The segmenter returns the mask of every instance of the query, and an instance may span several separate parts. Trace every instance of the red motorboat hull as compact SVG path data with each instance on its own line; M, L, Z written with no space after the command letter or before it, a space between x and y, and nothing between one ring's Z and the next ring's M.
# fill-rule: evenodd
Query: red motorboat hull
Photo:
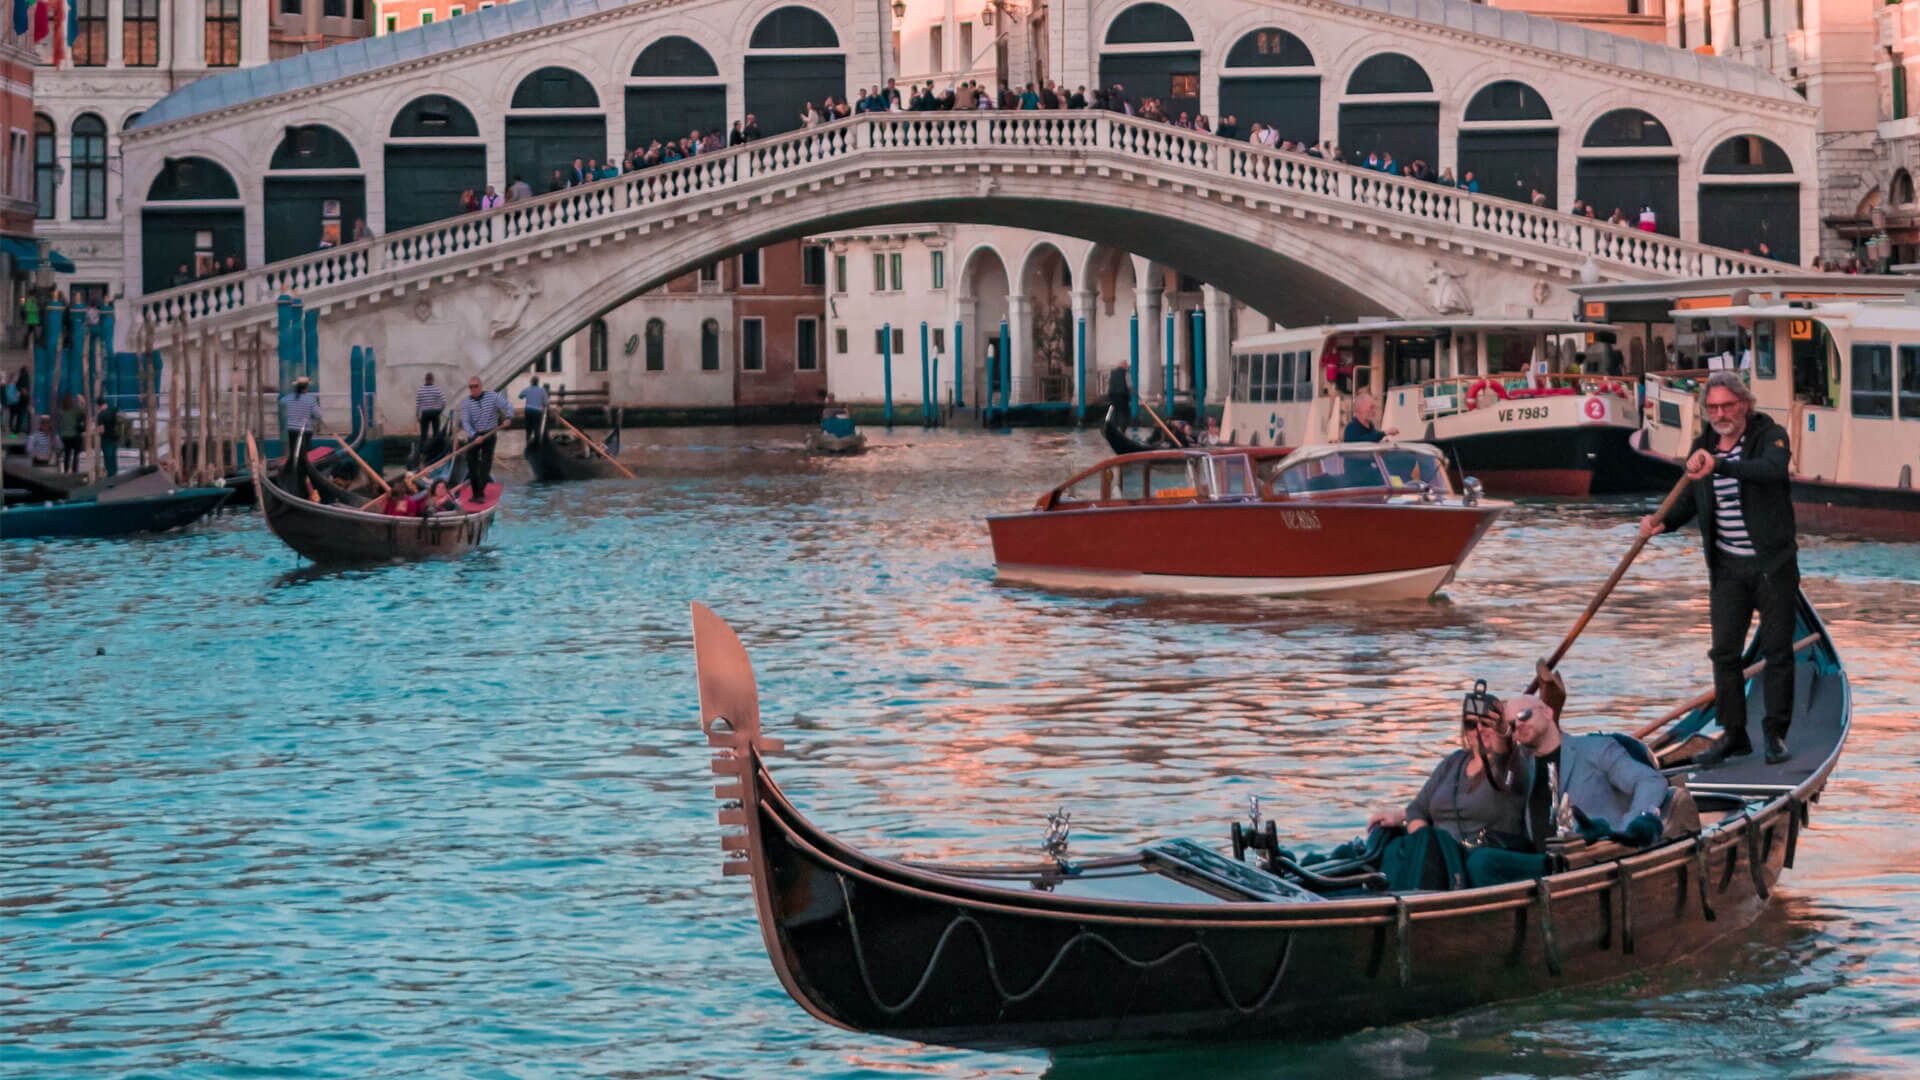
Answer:
M1498 506L1341 502L1265 502L1197 503L1166 506L1110 506L1034 512L988 518L998 573L1002 580L1042 586L1226 595L1324 595L1379 599L1420 599L1444 586L1500 513Z

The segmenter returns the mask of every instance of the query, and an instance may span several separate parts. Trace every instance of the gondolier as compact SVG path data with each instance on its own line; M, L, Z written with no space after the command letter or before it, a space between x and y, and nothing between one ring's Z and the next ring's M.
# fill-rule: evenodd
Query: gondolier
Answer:
M305 375L295 378L293 392L282 396L281 400L284 422L286 453L282 476L286 486L297 490L314 429L323 422L318 395L309 390L310 380Z
M1643 537L1673 531L1691 519L1698 518L1709 571L1711 639L1717 714L1723 735L1695 761L1704 767L1753 752L1748 728L1742 649L1754 612L1759 614L1758 646L1766 667L1763 673L1765 759L1772 765L1788 760L1786 737L1792 710L1795 603L1799 581L1795 520L1789 479L1791 451L1787 430L1754 407L1755 396L1737 372L1720 371L1709 376L1701 397L1709 428L1693 444L1685 469L1690 482L1665 518L1650 514L1640 522Z
M491 468L496 438L479 441L482 437L512 419L512 406L500 392L485 390L480 379L474 376L469 382L469 397L461 401L460 420L462 431L469 446L466 459L469 482L477 497L481 497L491 482Z
M534 377L528 386L517 395L524 401L523 411L524 415L523 428L530 444L545 438L543 421L550 394Z
M425 375L423 383L416 389L415 403L419 429L418 441L423 452L437 431L446 403L443 390L435 381L434 375L430 372Z

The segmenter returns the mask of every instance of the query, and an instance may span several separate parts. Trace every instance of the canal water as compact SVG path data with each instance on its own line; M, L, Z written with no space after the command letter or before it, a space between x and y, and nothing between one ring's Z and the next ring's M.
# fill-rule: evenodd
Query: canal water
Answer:
M787 740L775 772L803 809L826 827L875 851L951 859L1032 854L1054 807L1071 810L1076 855L1177 835L1218 843L1258 793L1289 844L1333 843L1358 832L1369 809L1402 801L1446 746L1460 694L1477 675L1511 688L1558 639L1621 551L1649 500L1521 505L1498 526L1442 601L1387 608L1253 600L1152 600L1052 594L995 586L983 515L1017 508L1103 451L1095 435L878 432L867 456L830 461L799 455L797 430L630 432L642 479L543 489L515 485L487 550L457 561L329 573L306 570L250 516L136 543L2 544L5 627L0 732L0 1074L27 1076L998 1076L1621 1075L1909 1075L1920 1056L1920 548L1809 538L1803 570L1855 679L1855 734L1774 905L1751 935L1682 964L1631 979L1321 1043L1066 1057L958 1052L838 1031L806 1017L774 980L741 879L723 879L708 754L699 735L687 602L702 599L734 623L757 663L768 732ZM1688 536L1652 546L1567 661L1575 726L1624 725L1708 686L1702 558Z

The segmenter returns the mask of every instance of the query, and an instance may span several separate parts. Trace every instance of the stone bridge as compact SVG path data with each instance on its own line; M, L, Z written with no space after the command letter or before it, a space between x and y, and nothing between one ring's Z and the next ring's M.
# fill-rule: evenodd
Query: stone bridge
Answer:
M1761 272L1771 264L1740 254L1542 209L1107 113L880 113L810 129L142 297L136 311L160 341L228 334L273 322L277 297L293 294L319 313L321 355L343 368L351 346L372 346L386 365L426 366L502 384L557 341L637 294L734 253L801 235L884 224L933 221L1021 226L1089 239L1195 273L1273 320L1290 325L1369 314L1569 310L1574 282ZM409 403L394 399L389 424L404 423Z

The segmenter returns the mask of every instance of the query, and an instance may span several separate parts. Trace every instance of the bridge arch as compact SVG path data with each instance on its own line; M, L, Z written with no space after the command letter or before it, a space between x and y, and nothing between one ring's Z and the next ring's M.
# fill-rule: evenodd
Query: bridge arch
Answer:
M1396 51L1375 52L1355 65L1347 77L1339 109L1339 145L1346 161L1364 164L1371 154L1392 155L1397 171L1402 173L1414 162L1423 161L1436 172L1439 160L1439 121L1440 99L1430 74L1416 59Z
M1775 259L1797 265L1800 260L1799 246L1801 190L1791 159L1777 143L1758 134L1740 134L1719 141L1705 157L1698 192L1700 241L1736 250L1764 253Z
M1681 155L1667 126L1650 112L1636 107L1613 108L1591 121L1582 135L1576 170L1576 197L1595 207L1596 216L1604 220L1617 208L1637 227L1650 210L1655 232L1674 237L1681 235L1679 193Z
M828 15L810 6L777 0L772 6L748 14L743 23L751 20L742 63L743 113L754 115L763 135L771 136L800 128L800 112L808 101L819 107L827 97L843 102L848 96L846 82L847 60L843 35Z
M727 81L711 51L689 35L676 33L655 37L635 57L624 84L624 150L647 147L652 141L685 136L692 130L728 130Z
M366 180L359 156L349 138L329 123L290 124L270 155L262 182L262 211L265 259L270 263L351 241L357 224L366 219Z
M1320 142L1322 82L1321 71L1312 49L1298 34L1279 26L1264 25L1240 34L1227 49L1221 66L1216 93L1218 119L1234 115L1244 136L1256 122L1278 129L1279 138L1312 145Z
M1463 182L1471 170L1481 192L1528 203L1536 190L1545 196L1547 206L1559 207L1559 127L1543 94L1528 82L1512 78L1500 78L1488 82L1473 93L1463 110L1457 134L1458 160L1456 172Z
M593 81L572 67L550 62L555 58L548 56L548 62L517 80L505 114L505 152L508 183L516 176L537 187L549 186L554 171L575 182L593 179L585 175L574 176L573 163L577 160L586 168L609 160L606 117Z
M1099 85L1109 89L1118 82L1137 109L1146 99L1160 100L1170 120L1183 112L1193 115L1201 114L1201 91L1202 51L1188 18L1173 6L1153 0L1129 5L1116 12L1099 31Z
M142 209L142 278L144 291L154 291L191 280L217 276L232 265L245 263L245 212L232 168L213 153L167 159L146 187L146 204Z
M461 212L460 197L463 190L483 190L487 175L487 150L478 120L465 102L449 94L439 93L413 97L394 112L383 147L384 213L381 231L392 232L448 218ZM540 184L539 178L528 177L529 183Z

